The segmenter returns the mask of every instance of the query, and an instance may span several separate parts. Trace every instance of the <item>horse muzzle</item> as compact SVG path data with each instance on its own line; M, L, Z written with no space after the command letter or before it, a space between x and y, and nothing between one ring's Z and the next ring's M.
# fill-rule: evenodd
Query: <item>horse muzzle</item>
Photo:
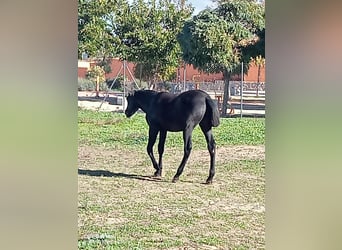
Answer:
M127 118L129 118L133 115L132 112L129 112L125 111L125 114Z

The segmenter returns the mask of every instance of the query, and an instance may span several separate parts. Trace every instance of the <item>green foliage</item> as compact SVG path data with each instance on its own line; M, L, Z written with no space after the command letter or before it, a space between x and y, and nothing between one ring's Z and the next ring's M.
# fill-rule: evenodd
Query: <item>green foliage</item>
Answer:
M112 45L115 43L115 38L112 33L112 31L108 28L107 21L108 16L111 14L113 9L115 9L119 1L115 1L95 0L79 0L78 3L78 55L80 59L82 52L87 52L89 56L94 57L108 55L106 56L115 54L116 50L115 46ZM120 1L124 3L127 1Z
M78 91L91 91L95 90L95 84L93 82L88 79L82 78L78 78Z
M103 68L97 65L94 65L88 70L86 74L86 78L95 83L96 83L97 79L98 77L99 79L99 83L101 83L105 82L105 72Z
M78 110L79 137L80 143L92 145L101 145L113 147L142 148L146 147L148 139L148 126L145 119L145 115L140 113L135 115L129 119L124 116L124 114L116 113L97 112L86 110ZM252 118L245 118L241 119L235 118L222 118L220 126L212 129L218 146L235 145L259 145L265 143L265 118L260 118L256 119ZM183 148L182 133L173 133L169 132L166 141L166 147L177 148ZM196 148L206 149L206 142L200 128L196 127L193 133L193 147Z
M110 86L111 88L111 89L119 91L123 91L123 76L119 76L115 79L110 79L106 79L106 83L109 89ZM115 80L114 84L113 82Z
M231 73L239 71L239 67L243 58L249 60L252 55L243 55L243 52L253 54L253 45L258 41L257 36L265 28L264 11L264 6L251 1L243 0L233 0L229 1L221 1L216 9L207 9L201 12L185 23L183 30L178 37L180 43L183 51L183 57L186 62L193 65L197 68L206 72L222 72L227 71ZM249 50L243 50L245 46L249 46Z
M172 82L168 82L166 81L164 82L160 82L156 84L156 89L159 91L171 91L172 86L171 83Z
M78 10L79 18L78 34L79 46L79 55L85 51L91 56L96 57L105 57L116 56L134 62L143 64L147 75L144 79L151 78L156 78L163 81L172 79L181 57L181 50L176 38L183 25L184 21L191 15L193 9L184 0L179 6L170 0L155 0L149 1L135 0L129 4L127 0L110 1L98 0L80 0Z
M204 10L199 15L195 16L190 20L186 22L183 29L178 38L183 50L183 58L187 63L195 65L193 66L209 73L222 72L223 69L230 66L230 60L234 59L232 52L233 41L227 32L228 26L226 21L218 16L213 12L209 10Z
M129 60L134 62L138 62L142 64L144 69L145 80L155 78L162 80L170 80L178 65L181 55L180 47L176 40L177 35L181 29L186 18L190 16L192 9L186 5L182 9L177 7L171 0L163 0L147 2L140 0L135 0L130 7L130 12L129 16L125 18L125 22L120 25L117 33L123 43L127 47L124 47L123 56Z
M252 57L252 60L258 58L258 57L265 58L265 28L257 32L257 36L258 38L255 43L248 44L247 46L241 48L243 57L243 61L247 61L251 59Z
M102 67L105 73L107 74L112 72L111 65L112 59L110 58L103 58L102 60L98 60L100 61L96 64L101 67Z
M251 58L264 53L263 40L257 36L262 34L262 32L265 28L265 18L264 5L248 0L231 0L227 1L219 1L216 9L206 9L186 22L181 33L178 35L178 40L182 48L184 61L189 64L193 64L195 68L210 73L223 73L225 83L222 114L226 116L227 107L227 103L230 98L230 93L229 80L233 74L239 74L241 71L241 63L244 62L244 68L247 69Z

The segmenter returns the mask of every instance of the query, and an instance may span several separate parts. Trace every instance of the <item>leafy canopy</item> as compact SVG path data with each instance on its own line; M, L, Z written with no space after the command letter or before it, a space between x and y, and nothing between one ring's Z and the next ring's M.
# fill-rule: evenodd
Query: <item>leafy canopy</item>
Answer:
M177 67L181 57L181 49L177 41L177 35L182 28L185 20L190 17L193 10L191 6L182 1L178 4L171 0L134 0L130 3L126 0L106 1L108 0L79 0L79 56L84 50L91 56L113 56L117 57L145 65L145 68L151 69L149 74L157 75L161 78L168 78L172 76Z
M94 57L112 55L116 53L115 46L112 45L115 44L115 37L112 32L108 26L107 18L116 8L116 4L120 1L90 0L79 0L78 3L78 56L80 57L83 52L86 52L89 56ZM122 1L123 3L126 1Z
M122 53L124 57L131 61L143 64L145 69L149 69L150 75L157 76L164 80L171 77L175 71L181 58L181 49L177 41L177 36L183 26L185 19L189 17L192 12L192 8L184 3L181 7L169 0L152 0L148 2L141 0L134 0L131 5L129 14L124 22L116 22L119 28L117 34L122 42L123 47Z
M183 51L183 57L186 62L201 70L209 73L228 72L236 72L243 61L248 62L255 51L255 45L259 40L258 36L265 27L264 10L264 6L253 1L241 0L231 0L227 1L220 1L217 8L213 9L206 9L186 22L183 29L178 38Z

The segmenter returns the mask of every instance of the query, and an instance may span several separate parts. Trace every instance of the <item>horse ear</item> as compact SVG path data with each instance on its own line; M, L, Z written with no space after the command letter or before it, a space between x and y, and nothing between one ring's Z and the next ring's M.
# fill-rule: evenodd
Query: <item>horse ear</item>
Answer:
M129 96L133 96L135 92L133 89L132 91L128 91L127 98Z

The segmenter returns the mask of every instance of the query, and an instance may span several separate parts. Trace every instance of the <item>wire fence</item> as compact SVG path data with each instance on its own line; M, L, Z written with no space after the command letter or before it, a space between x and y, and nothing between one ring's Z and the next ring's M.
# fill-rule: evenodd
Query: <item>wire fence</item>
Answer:
M242 87L242 93L241 90L241 81L230 81L230 98L228 101L228 109L226 113L230 116L244 116L265 117L265 82L243 82ZM176 94L190 90L199 89L208 93L216 102L221 113L222 112L224 93L224 81L217 81L213 82L202 82L198 83L194 82L176 83L164 83L158 85L158 91L167 91ZM125 95L130 91L135 90L135 82L125 84L126 89L122 92L112 91L108 92L102 102L106 101L107 97L111 96L111 103L117 105L122 105L123 109L125 108ZM101 104L99 108L100 109L102 104Z
M223 95L224 87L224 81L217 81L213 82L206 82L196 83L192 82L180 83L171 83L171 87L170 92L173 93L178 93L194 89L198 89L202 90L206 92L213 92L217 94L222 93ZM244 95L265 96L265 82L244 82L242 91ZM231 95L241 96L241 81L230 81L230 91Z

